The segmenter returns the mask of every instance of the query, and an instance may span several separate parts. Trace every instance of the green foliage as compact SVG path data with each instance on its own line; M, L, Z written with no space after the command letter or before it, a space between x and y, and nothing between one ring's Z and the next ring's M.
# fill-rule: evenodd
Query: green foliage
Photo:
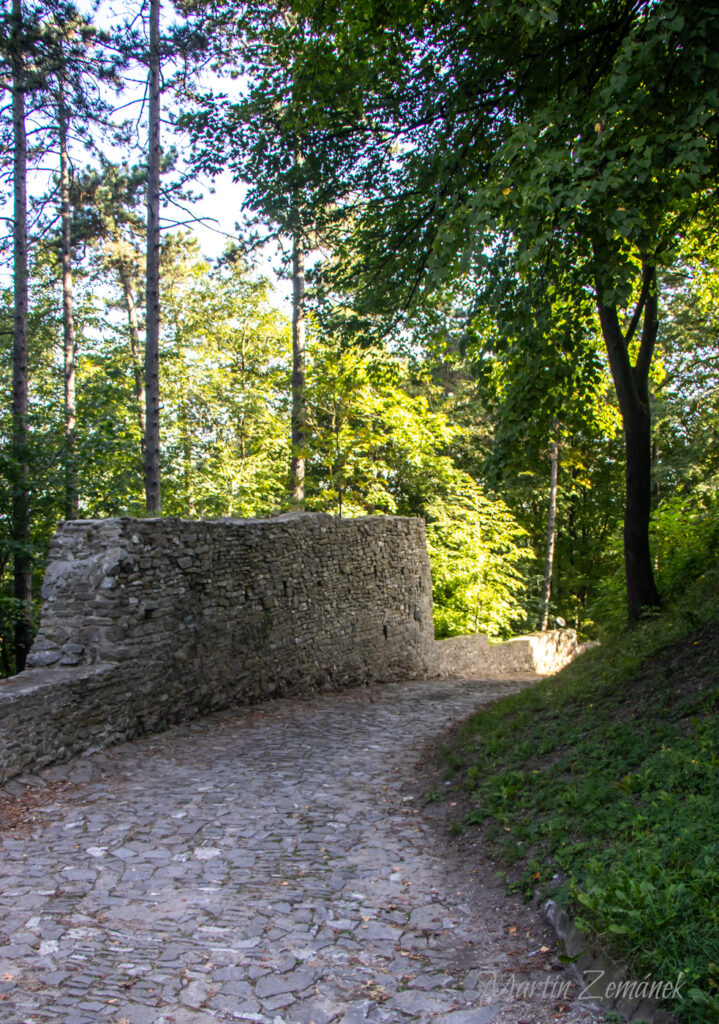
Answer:
M688 582L701 578L714 567L719 546L719 494L715 493L681 495L664 500L653 517L652 526L653 547L657 565L657 576L663 593L669 601L678 600Z
M332 346L315 341L310 347L308 384L311 436L308 454L308 507L345 515L380 514L421 515L427 520L427 538L433 577L435 630L440 637L481 630L494 637L506 636L525 619L526 562L529 554L525 534L503 502L490 499L476 482L458 467L449 453L460 436L460 427L452 423L428 380L412 380L406 360L382 350Z
M623 497L618 411L599 339L597 299L625 322L641 296L642 272L658 266L663 296L659 362L651 373L655 432L654 564L666 597L680 593L689 578L706 573L717 539L716 496L719 471L716 337L719 284L715 203L718 65L711 45L719 10L684 0L635 4L618 19L614 6L574 0L564 6L451 0L382 4L296 0L290 7L187 0L219 83L214 95L194 95L186 117L203 171L226 170L246 183L251 237L288 233L326 256L310 274L316 307L308 370L307 506L338 514L409 514L427 518L440 635L477 628L499 637L534 622L541 577L551 442L560 441L559 501L552 610L588 632L617 622L620 507ZM230 257L213 267L180 235L168 235L163 246L163 475L166 512L189 516L269 514L284 507L289 458L290 351L287 324L272 306L266 284L251 281ZM73 180L78 349L78 460L81 515L142 513L141 364L145 169L123 153L123 163L89 168ZM62 429L58 271L47 252L34 271L30 469L33 480L33 544L37 568L60 509ZM5 447L0 495L4 608L9 607L7 519L15 467ZM230 96L226 81L240 77L244 92ZM9 365L3 363L2 384L7 399Z
M431 410L426 394L410 394L408 369L403 361L379 349L359 349L355 346L343 347L314 337L310 342L307 383L310 440L308 448L308 507L342 515L407 513L409 504L422 505L425 488L431 488L433 462L441 463L441 451L448 441L450 429L443 414Z
M673 1010L684 1023L714 1019L716 996L718 870L716 837L719 826L719 726L716 714L719 698L715 668L719 647L719 570L715 561L711 574L687 588L672 610L614 638L576 661L565 672L477 714L464 725L457 746L449 754L457 782L468 791L473 807L463 821L479 826L496 857L512 863L514 883L529 896L538 888L569 904L578 921L638 976L674 982L681 974L685 981Z
M427 510L427 538L432 568L435 632L438 637L477 632L504 639L526 627L527 560L533 554L526 544L526 535L503 502L490 500L472 479L464 474L455 473L446 490L429 503Z
M283 490L288 447L286 411L288 332L286 324L268 302L266 283L250 281L237 265L215 270L178 238L167 243L165 358L163 368L166 483L169 513L189 515L254 515L274 511ZM81 516L143 515L142 445L128 325L117 315L104 271L92 276L76 275L77 387L77 452ZM31 554L34 566L34 589L37 603L48 544L63 511L62 455L64 423L62 367L56 339L62 335L55 257L49 251L35 267L30 328L30 440L27 458L31 483ZM9 529L14 474L10 435L10 329L0 331L4 354L0 367L0 386L5 396L0 424L0 657L4 674L12 673L12 557L14 550ZM4 296L0 325L10 326L10 296Z
M233 264L214 270L190 248L175 264L173 273L166 274L164 297L165 321L161 367L163 457L164 507L168 514L200 517L265 515L277 511L283 500L289 463L289 432L287 406L290 343L288 323L269 303L267 282L249 280L240 265Z
M533 570L535 582L529 596L535 607L533 621L537 620L543 571L550 473L549 447L556 440L559 450L558 495L551 609L580 630L592 629L586 612L606 567L605 550L621 519L623 498L619 446L621 423L617 408L611 400L611 380L591 316L585 324L562 318L563 303L557 303L558 321L545 336L523 335L520 325L506 325L507 337L496 336L497 324L475 332L469 348L495 349L492 360L486 359L479 381L492 415L491 446L482 468L527 532L537 560ZM564 343L557 342L559 332L574 327Z
M677 491L709 493L716 489L719 476L719 451L717 444L719 421L719 354L715 343L719 326L719 235L716 222L716 211L712 203L701 217L688 226L675 264L666 275L667 308L660 340L661 370L655 383L654 417L656 421L655 442L657 457L655 476L660 499Z
M520 2L366 4L359 16L350 4L296 0L295 9L332 42L338 81L315 119L312 90L302 97L307 139L327 140L322 130L363 105L356 131L347 130L331 168L336 180L345 182L325 230L332 254L322 270L325 292L384 329L405 310L459 279L479 282L475 314L486 321L485 301L492 302L492 330L502 345L518 344L516 406L506 408L506 423L521 430L527 407L562 420L573 391L560 385L580 363L596 306L627 438L630 481L625 512L630 615L658 602L648 545L650 453L647 386L657 325L657 270L673 264L684 230L712 196L718 179L716 102L719 72L711 44L719 25L719 7L682 0L637 4L625 9L580 0L540 8ZM313 202L316 196L309 173L305 180ZM342 65L354 71L353 81L342 74ZM579 397L588 382L579 376Z
M121 332L116 333L107 332L102 339L86 339L83 352L77 358L77 458L79 473L79 503L81 517L100 518L119 515L144 515L142 445L133 391L134 379L127 343Z
M651 531L657 579L665 601L670 604L681 601L689 586L696 582L700 583L714 572L719 544L719 496L715 491L700 490L689 494L678 493L660 503L652 518ZM614 536L613 569L611 546L607 556L607 570L597 588L589 612L594 631L603 638L608 638L622 630L626 612L623 577L619 550L621 538ZM686 614L691 616L691 610L687 607Z
M56 359L55 341L59 323L57 297L50 265L45 260L36 267L37 282L32 294L32 305L29 320L29 372L33 385L29 394L28 441L23 460L29 481L31 518L28 550L33 568L33 590L35 597L35 616L47 549L62 508L63 479L60 466L62 449L62 379ZM17 606L13 596L12 559L18 549L12 536L11 521L13 492L22 475L12 443L11 393L12 299L7 291L0 296L0 392L3 396L0 412L0 656L3 673L14 671L13 623Z
M425 516L434 575L438 631L443 635L477 629L502 637L525 620L527 538L503 502L492 499L458 463L463 431L452 415L454 406L419 363L381 349L330 344L316 336L310 340L308 369L309 437L307 455L308 508L346 515L385 514ZM284 507L289 459L290 342L288 324L270 303L267 283L251 280L233 259L212 267L187 238L169 235L163 248L162 413L164 507L167 514L207 517L269 515ZM93 273L76 278L77 372L77 452L80 516L143 515L142 444L133 347L136 339L124 305L127 294L115 260L93 262ZM44 268L38 266L33 325L32 404L33 551L38 589L48 541L62 512L62 370L53 341L60 333L60 305L53 254ZM7 535L3 540L2 626L7 672L11 638L6 627L14 608L9 571L12 548ZM8 522L12 475L7 449L0 498ZM7 413L1 428L8 439L10 426Z
M552 337L564 336L565 344L553 346L513 320L508 295L501 328L493 302L477 307L478 298L469 279L449 281L412 316L407 326L441 397L441 405L457 429L450 448L454 463L502 500L526 533L523 545L535 555L523 565L521 595L523 629L535 628L539 614L544 565L550 474L550 443L558 440L560 462L551 609L551 619L558 615L589 636L596 632L588 612L602 579L616 568L613 544L624 506L619 412L611 398L611 382L597 333L594 312L589 310L585 325L569 315L566 297L554 296L558 322Z

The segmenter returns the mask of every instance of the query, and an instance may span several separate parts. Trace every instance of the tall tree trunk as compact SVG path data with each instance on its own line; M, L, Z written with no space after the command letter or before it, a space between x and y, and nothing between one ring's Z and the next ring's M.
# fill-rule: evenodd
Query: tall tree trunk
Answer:
M130 348L132 360L138 420L140 430L142 451L144 457L146 445L146 418L145 413L146 399L143 368L141 355L142 348L137 310L131 276L126 266L121 264L119 268L119 273L128 320L130 336Z
M623 423L626 457L626 497L624 527L624 549L629 620L639 619L643 609L657 607L660 603L650 555L649 532L651 505L651 423L648 378L658 328L658 311L656 273L654 268L644 263L642 292L633 317L626 334L621 331L616 307L603 305L598 287L599 315ZM641 318L642 322L641 339L635 365L631 364L628 348Z
M541 632L547 631L548 624L556 534L556 519L559 463L559 444L555 436L550 448L550 485L544 573L541 608L538 626ZM557 424L554 431L558 429Z
M194 493L193 453L192 438L190 432L188 407L183 403L181 412L182 424L182 447L183 469L183 480L186 499L186 514L189 519L194 518L196 511L195 506ZM231 515L229 508L225 515ZM230 492L230 507L232 497Z
M14 273L12 434L13 463L12 536L14 543L14 596L17 603L15 622L15 667L18 672L24 668L32 637L32 564L29 550L30 530L29 474L28 461L28 355L27 332L28 302L27 239L27 183L26 176L27 148L24 95L25 85L24 63L22 54L23 18L21 0L13 0L12 15L13 24L12 69L13 165L14 217L13 221Z
M160 230L159 218L160 198L160 67L159 32L160 0L150 0L149 115L147 203L146 320L145 375L146 409L145 476L146 510L151 515L161 514L160 454L159 324L160 318L159 277Z
M343 518L343 494L341 458L342 456L340 440L340 428L339 411L337 407L336 396L336 389L333 394L332 419L332 426L335 442L335 455L332 470L332 486L336 486L338 502L338 517Z
M292 374L292 451L290 493L292 502L302 507L305 497L306 400L305 345L305 329L304 314L305 294L304 253L300 236L298 230L293 237L293 295L292 318L293 355Z
M58 126L60 153L61 228L61 252L63 295L64 378L65 433L64 438L65 516L66 520L76 520L78 511L78 492L76 450L75 334L73 280L72 274L69 160L67 147L68 115L65 101L63 75L61 70L58 81Z

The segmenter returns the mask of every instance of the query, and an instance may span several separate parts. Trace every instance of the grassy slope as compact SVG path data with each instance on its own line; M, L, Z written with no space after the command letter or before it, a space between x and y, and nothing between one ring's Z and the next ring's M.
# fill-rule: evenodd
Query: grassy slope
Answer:
M466 788L470 805L459 827L480 827L492 854L528 894L539 889L569 906L573 914L617 958L631 965L634 976L674 982L683 971L682 999L671 1007L684 1022L719 1021L719 603L715 581L706 581L684 597L681 609L663 615L583 656L561 674L479 713L464 724L448 757L454 778Z

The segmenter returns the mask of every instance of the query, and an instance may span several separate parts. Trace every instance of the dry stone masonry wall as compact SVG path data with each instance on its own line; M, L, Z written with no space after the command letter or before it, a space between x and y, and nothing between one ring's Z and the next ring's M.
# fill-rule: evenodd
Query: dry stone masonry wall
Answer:
M184 521L172 518L65 522L53 540L44 585L41 627L28 659L28 670L0 685L0 778L139 735L206 712L272 695L424 676L435 665L430 572L422 520L378 517L348 520L298 513L267 520Z
M554 674L571 661L579 653L576 632L568 628L517 637L501 643L491 643L485 634L472 634L448 638L435 642L433 673L442 678L474 678L478 673L493 676L532 674Z

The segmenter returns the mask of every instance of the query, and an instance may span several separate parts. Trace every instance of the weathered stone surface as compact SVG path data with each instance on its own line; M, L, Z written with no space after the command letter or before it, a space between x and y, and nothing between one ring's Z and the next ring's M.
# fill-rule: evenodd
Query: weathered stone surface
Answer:
M270 696L425 676L433 644L431 581L422 520L374 517L355 519L296 513L267 520L184 521L175 519L80 521L63 523L52 543L44 584L41 627L28 660L28 670L0 685L0 779L232 705L251 702Z
M435 673L440 678L461 677L470 678L476 671L477 665L486 665L490 658L489 641L485 634L474 634L470 635L453 637L436 642L435 649Z
M532 634L512 639L502 643L490 643L486 635L476 634L453 637L436 642L434 654L434 668L438 678L475 678L483 675L552 674L558 671L578 653L576 634L574 630L564 629Z
M418 681L279 700L213 715L82 759L82 763L42 772L39 781L83 776L47 793L47 801L29 812L25 827L0 834L0 1000L1 1024L312 1024L595 1024L604 1018L582 1000L537 911L511 896L481 861L482 842L472 833L447 841L447 818L420 798L435 781L423 764L426 752L450 726L495 699L519 691L524 680L489 681ZM447 800L453 802L458 789L449 785Z

